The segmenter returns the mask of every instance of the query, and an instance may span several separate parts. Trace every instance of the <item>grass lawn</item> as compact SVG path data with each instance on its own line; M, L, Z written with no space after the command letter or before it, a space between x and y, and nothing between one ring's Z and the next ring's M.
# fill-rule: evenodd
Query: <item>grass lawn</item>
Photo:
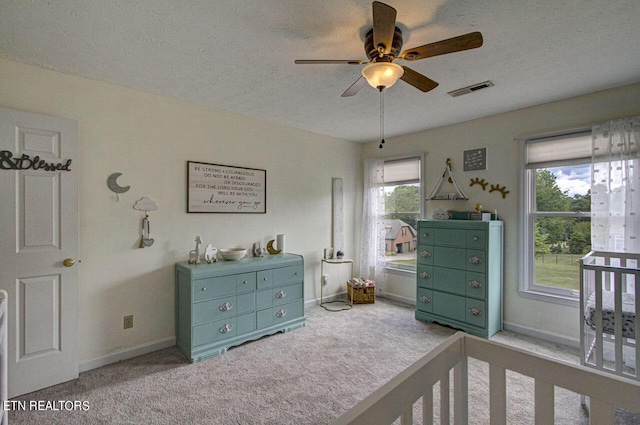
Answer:
M560 287L579 290L579 261L582 255L574 254L549 254L542 256L536 256L535 267L535 280L536 284Z

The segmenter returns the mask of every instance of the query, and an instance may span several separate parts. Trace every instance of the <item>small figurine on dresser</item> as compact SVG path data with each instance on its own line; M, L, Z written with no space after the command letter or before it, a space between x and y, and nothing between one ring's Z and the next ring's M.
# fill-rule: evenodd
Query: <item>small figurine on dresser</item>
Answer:
M189 252L189 261L188 259L189 264L200 264L200 251L199 247L202 242L201 238L198 234L195 238L195 249Z
M210 244L209 243L205 249L205 255L204 255L206 262L210 264L216 262L218 262L217 254L218 250Z

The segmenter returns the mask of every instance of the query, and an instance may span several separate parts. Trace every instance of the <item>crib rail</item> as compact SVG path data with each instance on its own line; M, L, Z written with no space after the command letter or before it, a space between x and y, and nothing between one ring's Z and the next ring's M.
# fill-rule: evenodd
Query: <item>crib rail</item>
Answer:
M639 412L640 385L634 381L535 354L459 332L449 338L434 350L399 374L336 420L333 425L382 425L391 424L399 418L402 425L413 424L413 405L421 399L423 425L433 424L434 410L433 385L440 385L439 415L441 424L450 424L450 371L453 370L453 423L459 425L468 424L468 357L489 363L489 381L490 424L507 424L507 397L506 370L513 371L535 379L535 424L554 424L554 388L558 386L591 398L590 421L594 424L614 424L614 406L634 412Z
M8 314L8 293L4 290L0 290L0 401L4 406L4 402L8 400L8 346L7 348L8 330L7 324ZM3 408L0 412L0 425L8 425L8 411Z
M580 260L580 312L581 362L584 366L626 377L640 381L640 348L637 343L640 339L640 304L637 300L637 295L640 291L640 254L630 254L592 251ZM632 296L635 301L630 305L634 318L627 311L625 316L622 302ZM613 311L604 305L607 294L613 298ZM591 320L586 324L588 316ZM607 314L610 319L604 319ZM609 356L608 351L614 352Z

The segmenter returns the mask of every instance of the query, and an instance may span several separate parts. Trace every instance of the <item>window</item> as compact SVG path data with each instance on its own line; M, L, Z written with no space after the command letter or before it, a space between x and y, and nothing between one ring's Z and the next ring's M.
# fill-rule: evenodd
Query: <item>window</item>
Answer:
M579 260L591 250L591 225L590 221L591 199L591 131L586 131L559 136L526 140L524 144L525 162L523 193L523 277L520 290L526 295L567 304L577 303L579 293Z
M416 255L417 245L417 223L421 216L421 207L423 203L423 191L421 187L421 176L422 156L415 156L408 158L385 160L384 165L384 186L385 208L384 218L385 230L385 267L391 269L415 271L417 259Z

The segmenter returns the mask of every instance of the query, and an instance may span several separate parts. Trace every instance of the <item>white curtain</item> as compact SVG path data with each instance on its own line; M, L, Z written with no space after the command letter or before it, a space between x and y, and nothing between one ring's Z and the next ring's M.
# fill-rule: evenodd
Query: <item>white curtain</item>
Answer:
M360 275L376 281L377 292L385 294L386 288L383 279L385 245L384 206L384 161L380 159L371 159L364 162L364 178L363 211L361 235Z
M592 249L599 251L631 253L640 253L640 116L619 119L592 126L592 202L591 225Z

